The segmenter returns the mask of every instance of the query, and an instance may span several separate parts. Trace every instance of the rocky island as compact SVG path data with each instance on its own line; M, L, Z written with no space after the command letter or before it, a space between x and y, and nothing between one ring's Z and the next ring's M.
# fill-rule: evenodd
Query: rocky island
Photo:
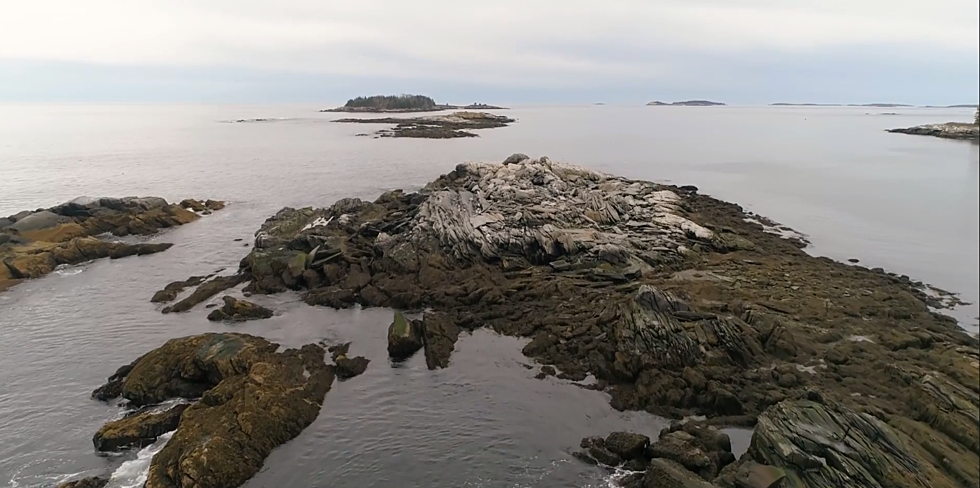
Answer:
M503 107L485 104L483 103L474 103L460 108L467 110L506 110L508 107Z
M203 201L188 199L174 205L159 197L95 198L80 197L63 204L46 209L22 212L0 219L0 292L26 279L35 278L51 273L57 266L77 264L95 259L109 257L113 259L162 252L173 245L166 243L123 243L97 237L105 233L118 237L133 235L151 235L162 229L189 223L199 218L199 214L207 214L225 207L223 202L211 200Z
M388 96L376 95L365 97L359 97L348 100L344 106L331 109L325 109L320 112L345 112L368 113L385 113L426 112L439 111L456 108L455 106L437 104L431 97L420 95L394 95Z
M655 441L644 433L619 433L582 442L581 460L637 471L620 482L626 487L864 487L977 486L980 443L980 342L959 328L956 321L933 310L944 305L908 277L807 255L796 242L774 234L739 206L699 194L696 187L676 187L614 176L571 165L516 154L502 163L464 163L415 192L389 191L372 202L348 197L325 207L285 208L262 224L237 274L219 278L246 284L245 293L264 294L295 290L310 305L333 307L387 307L422 315L413 321L397 313L388 330L389 353L398 360L423 348L429 369L452 367L453 346L462 332L483 327L529 340L522 352L541 364L542 373L608 393L613 408L645 411L675 419L701 418L671 426ZM251 382L261 364L316 361L323 353L314 349L258 362L235 362L235 376L209 372L225 370L203 365L208 381L134 382L137 366L122 370L103 388L143 405L174 395L189 397L213 387L198 404L187 409L170 445L154 459L150 479L187 480L178 484L148 482L147 486L236 486L257 469L251 460L220 484L200 483L190 457L206 434L238 400L239 387L222 387L220 381ZM712 426L755 426L750 451L736 460L729 444ZM319 380L284 377L276 382L256 381L258 390L285 382L309 394L303 413L319 407L323 389ZM255 449L261 454L296 435L292 426ZM256 342L258 354L276 354L261 342ZM264 437L250 436L236 441L251 445ZM311 412L292 425L303 428Z
M374 137L397 137L443 139L469 137L478 137L478 135L468 131L478 129L484 129L504 127L511 123L516 122L514 118L482 112L462 111L444 115L404 118L346 118L333 121L339 123L376 124L394 125L389 129L383 129L375 132Z
M973 123L969 123L949 122L941 124L933 124L904 128L888 129L887 132L915 135L924 135L950 139L965 140L980 140L980 108L975 113Z
M660 101L653 101L646 104L648 106L722 106L726 105L725 103L709 101L707 100L690 100L686 101L681 101L669 103Z

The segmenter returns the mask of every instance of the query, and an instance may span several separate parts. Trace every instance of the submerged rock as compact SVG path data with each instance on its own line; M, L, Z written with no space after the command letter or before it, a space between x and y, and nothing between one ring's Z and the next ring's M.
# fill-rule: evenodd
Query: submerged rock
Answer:
M224 305L220 308L214 310L206 317L211 321L230 321L239 322L243 321L270 318L274 315L273 311L269 309L244 300L239 300L230 296L224 296L223 301Z
M390 357L397 360L402 360L407 358L423 347L423 342L422 325L407 319L397 310L394 314L394 319L388 330L388 352Z
M234 287L242 283L247 280L247 276L240 274L225 276L219 276L211 279L199 285L190 295L171 306L168 306L162 309L162 314L186 312L198 304L226 290Z
M185 288L199 285L209 278L211 276L193 276L185 280L176 281L166 285L164 289L157 291L151 299L151 303L165 303L173 301Z

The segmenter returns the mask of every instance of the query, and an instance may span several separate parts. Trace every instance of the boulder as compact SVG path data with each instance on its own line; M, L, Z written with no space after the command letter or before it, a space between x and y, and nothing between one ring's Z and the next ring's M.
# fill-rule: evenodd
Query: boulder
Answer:
M661 458L652 460L651 464L646 473L644 479L644 488L717 488L716 486L704 480L697 475L689 471L680 464L670 460Z
M250 320L271 318L274 314L272 310L244 300L239 300L230 296L224 296L223 301L224 305L220 308L214 310L206 317L211 321L227 321L240 322Z
M787 483L787 473L785 470L771 466L763 465L750 461L742 464L738 469L735 475L735 481L739 488L789 488L795 478Z
M344 380L360 375L365 371L370 361L363 357L347 357L351 343L349 342L329 347L328 349L334 362L333 371L339 379Z
M181 404L159 413L149 410L139 413L105 424L93 437L93 443L97 451L115 451L126 448L134 448L138 449L154 443L160 435L175 430L184 411L189 405Z
M650 443L650 438L644 435L628 432L613 432L606 437L604 444L607 449L626 460L630 460L644 457L646 449Z
M52 242L56 243L68 241L76 237L80 237L85 235L85 229L79 224L72 222L59 224L41 229L24 231L20 233L21 237L33 241L48 242Z
M399 311L395 311L393 320L388 329L388 344L387 348L390 357L396 360L402 360L407 358L423 347L423 335L421 329L421 325L407 319Z

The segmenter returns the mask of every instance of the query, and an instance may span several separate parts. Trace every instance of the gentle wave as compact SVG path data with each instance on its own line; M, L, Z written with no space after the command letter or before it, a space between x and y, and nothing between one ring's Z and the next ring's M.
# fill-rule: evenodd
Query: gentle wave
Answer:
M150 465L153 457L162 450L173 435L173 431L160 436L156 442L140 450L137 454L137 458L123 463L112 474L106 488L140 488L146 482Z

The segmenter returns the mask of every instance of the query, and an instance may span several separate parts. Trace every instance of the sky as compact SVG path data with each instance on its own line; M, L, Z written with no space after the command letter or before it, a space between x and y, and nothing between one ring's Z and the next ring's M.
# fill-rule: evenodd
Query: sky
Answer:
M214 102L218 103L341 102L356 95L422 93L447 103L643 103L653 100L711 99L736 104L783 102L857 103L880 102L943 105L978 102L980 90L980 2L973 0L501 0L492 1L438 0L387 1L255 0L0 0L0 101L87 102Z

